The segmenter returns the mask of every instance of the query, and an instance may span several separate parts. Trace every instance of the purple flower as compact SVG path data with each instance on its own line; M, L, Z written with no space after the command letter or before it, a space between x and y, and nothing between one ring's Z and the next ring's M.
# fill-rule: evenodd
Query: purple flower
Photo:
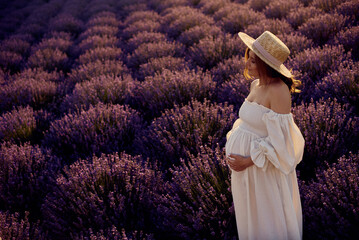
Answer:
M79 33L83 30L83 22L75 17L69 14L60 14L53 18L49 24L49 29L52 31L56 31L60 32L62 31L70 33L75 35Z
M66 80L66 85L67 83L69 89L65 91L72 91L72 90L76 83L87 81L99 76L106 75L114 77L123 77L128 74L129 71L122 61L118 60L106 60L102 62L99 60L95 60L97 61L90 62L86 64L80 65L77 67L72 69L68 76Z
M32 146L28 143L22 144L19 146L15 144L3 143L0 148L0 203L5 209L14 212L20 212L29 211L33 214L39 216L41 205L46 195L53 187L56 181L56 175L58 170L60 170L60 160L51 155L51 151L41 149L38 145Z
M57 48L53 49L49 48L44 48L46 49L39 49L28 58L27 66L31 68L42 68L49 71L58 70L68 70L69 66L69 62L68 55Z
M63 112L71 111L75 111L81 109L88 109L91 105L95 105L100 102L104 103L121 104L125 104L129 103L134 91L136 84L129 74L123 78L115 76L103 75L101 76L92 78L91 80L82 82L76 84L74 89L72 93L66 96L62 104Z
M291 25L294 29L298 29L299 25L300 26L315 16L317 16L324 13L321 9L316 8L312 6L307 6L309 7L300 7L291 9L291 10L287 16L286 19Z
M203 25L203 24L212 25L214 24L214 20L210 17L205 15L200 11L194 8L186 6L173 8L168 9L163 17L162 26L163 31L167 33L168 36L172 39L177 39L181 34L183 32L193 27Z
M182 160L180 166L169 169L173 178L165 185L165 194L159 197L159 211L162 215L163 221L161 224L163 231L167 232L173 236L179 236L185 239L233 239L237 234L234 213L232 206L233 202L230 190L230 171L225 161L224 150L217 146L214 150L206 146L201 146L198 156L191 155L188 161Z
M57 238L68 239L72 235L80 235L84 233L87 235L90 229L95 234L105 231L109 234L107 229L112 226L127 229L127 231L143 230L148 233L154 232L157 217L154 199L154 194L163 194L163 183L161 174L155 165L142 161L140 156L133 156L122 153L120 154L115 153L108 155L104 155L87 160L79 160L70 166L64 169L63 172L57 179L56 187L53 192L47 195L46 200L43 206L44 222L44 227L52 238Z
M21 55L21 54L15 52L5 51L0 51L0 67L3 69L12 73L18 72L22 67L23 63L23 59Z
M190 28L181 33L177 40L178 41L186 46L187 48L194 45L195 44L199 43L200 40L205 38L207 37L211 37L215 38L223 34L223 33L220 27L215 25L201 24L203 25L198 25Z
M356 81L359 77L359 62L354 62L351 61L347 62L343 62L336 71L333 72L324 77L321 81L317 82L315 86L315 96L322 96L326 98L335 98L342 103L347 103L355 108L356 108L356 112L359 112L358 105L359 107L359 85L358 81Z
M77 60L78 65L79 64L86 64L94 62L98 60L102 62L106 61L107 60L118 60L120 59L122 55L122 51L120 48L112 47L100 47L96 48L90 49L81 54Z
M167 69L171 71L180 71L185 69L187 64L185 60L182 58L178 58L170 56L164 56L166 57L156 58L152 58L146 63L140 65L137 78L139 80L143 80L148 76L153 76L156 74L160 74Z
M267 30L271 32L276 35L282 34L286 34L294 31L291 25L284 19L271 19L265 18L257 22L247 26L244 30L244 32L251 36L251 37L256 38L260 36L263 32Z
M192 70L185 69L177 71L171 71L166 69L152 77L147 77L144 82L138 85L134 92L135 104L136 108L140 109L145 113L145 117L151 119L154 117L158 117L165 109L169 109L174 107L174 105L183 105L188 103L193 98L201 101L205 98L210 98L215 86L215 85L210 74Z
M208 0L206 1L199 1L198 5L197 5L204 14L211 15L215 14L216 12L222 8L226 7L229 4L233 4L230 2L225 1L227 0Z
M83 40L78 44L79 52L83 53L87 51L87 50L99 48L105 48L107 47L114 48L119 46L119 41L117 37L113 36L106 35L102 36L96 35L92 35L94 36L90 36Z
M298 0L274 0L276 1L272 1L265 7L264 12L265 16L268 18L276 18L280 19L285 18L292 9L298 10L296 9L301 6Z
M21 107L15 108L10 112L3 113L0 117L0 141L10 141L21 142L30 140L36 128L36 121L34 115L33 109L28 106L26 107Z
M226 104L211 104L207 99L202 103L196 100L192 100L188 105L181 107L176 105L174 109L166 110L161 117L155 119L139 140L139 144L142 148L141 153L153 158L159 160L165 170L172 165L178 165L181 158L185 159L189 159L189 153L196 155L200 152L200 146L206 144L210 147L215 148L218 143L220 147L224 147L226 133L229 131L235 119L235 115L233 112L233 107Z
M357 224L359 221L359 189L358 185L359 179L359 154L350 152L342 156L334 163L330 165L326 163L327 169L323 171L318 171L315 180L301 184L301 196L303 204L304 226L304 236L317 239L354 239L358 237Z
M99 36L116 36L116 35L118 31L118 27L111 26L105 25L98 25L100 26L95 25L86 29L85 31L80 34L78 39L81 41L85 39L96 35Z
M126 106L99 103L95 106L91 106L87 111L82 110L75 113L70 113L58 120L52 122L50 128L46 131L43 144L53 149L55 153L67 157L69 162L78 157L87 157L94 154L98 155L102 153L108 153L125 150L129 151L133 150L132 142L142 130L142 120L137 112Z
M190 60L193 67L200 67L206 70L212 68L220 62L233 56L234 55L243 54L246 46L242 43L238 37L234 37L229 34L224 34L217 37L209 36L200 40L199 43L195 44L191 46L188 52L188 57Z
M29 218L30 212L25 212L24 217L21 217L22 214L18 213L11 213L8 211L6 212L0 212L0 238L5 239L36 239L43 240L47 239L47 234L41 231L39 222L33 224Z
M305 50L296 54L294 58L290 58L287 65L289 69L293 69L294 71L298 71L302 75L299 79L302 81L303 87L300 97L308 103L313 96L314 88L314 84L319 81L329 72L336 71L342 62L350 60L351 56L351 53L346 53L342 45L333 46L329 45L323 45L325 46L308 49Z
M349 18L345 16L335 13L333 14L325 13L312 18L311 18L298 28L298 31L309 38L313 39L316 44L321 45L325 44L329 40L335 36L340 30L344 29Z
M354 150L358 147L359 125L359 118L353 114L348 104L343 105L338 103L336 99L332 100L330 99L322 98L316 102L312 101L308 104L304 104L294 107L293 114L295 116L295 120L305 139L305 150L303 160L300 166L301 171L301 175L307 177L313 175L314 170L321 167L324 160L330 163L332 162L341 155L349 150Z
M162 33L156 32L141 31L136 34L129 39L124 47L124 51L128 52L126 53L131 53L135 50L140 46L145 43L150 43L163 42L167 40L166 35Z
M168 56L181 56L183 51L183 47L180 43L165 41L161 41L163 42L149 43L144 43L137 48L133 53L128 55L127 58L127 66L134 69L138 68L141 64L147 63L151 58L158 58Z
M259 14L252 9L248 6L240 6L239 8L234 10L230 11L228 15L222 18L220 23L225 31L230 33L232 34L236 34L240 31L245 31L243 30L252 24L257 24L257 23L265 18L263 14Z

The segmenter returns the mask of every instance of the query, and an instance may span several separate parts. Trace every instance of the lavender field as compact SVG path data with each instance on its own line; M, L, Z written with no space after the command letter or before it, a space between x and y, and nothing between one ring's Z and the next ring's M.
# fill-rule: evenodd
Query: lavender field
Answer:
M227 133L238 116L238 111L249 91L250 81L243 77L245 46L237 35L240 30L255 38L266 30L273 32L290 48L291 54L285 64L302 81L301 92L292 95L292 114L306 141L303 160L297 167L303 212L304 239L359 239L359 1L354 0L71 0L15 0L0 2L0 239L215 239L238 239L230 185L230 171L225 161L224 147Z

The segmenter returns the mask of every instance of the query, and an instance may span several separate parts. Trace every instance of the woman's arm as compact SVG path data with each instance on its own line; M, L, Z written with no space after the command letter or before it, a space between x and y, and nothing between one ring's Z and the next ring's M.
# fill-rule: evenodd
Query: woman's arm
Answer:
M235 171L242 171L251 166L254 165L254 164L250 156L249 157L245 157L238 155L230 154L227 158L227 162L231 169L232 169Z

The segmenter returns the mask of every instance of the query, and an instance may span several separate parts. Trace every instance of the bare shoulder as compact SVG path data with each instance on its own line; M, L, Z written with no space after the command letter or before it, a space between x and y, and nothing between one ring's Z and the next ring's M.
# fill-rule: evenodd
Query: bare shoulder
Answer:
M256 79L252 81L250 87L250 92L258 83L259 79Z
M287 86L284 82L278 82L280 83L271 84L269 88L269 96L271 109L275 112L282 114L286 114L290 113L291 109L291 95Z

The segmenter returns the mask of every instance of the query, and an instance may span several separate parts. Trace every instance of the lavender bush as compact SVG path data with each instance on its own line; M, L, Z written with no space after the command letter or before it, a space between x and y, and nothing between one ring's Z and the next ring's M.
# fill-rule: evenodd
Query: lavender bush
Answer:
M351 51L353 59L357 61L359 60L359 51L357 47L359 43L359 26L355 26L355 27L348 28L339 32L335 37L333 41L334 44L337 45L342 44L345 50L347 51Z
M322 15L324 12L321 10L312 6L307 6L309 7L300 7L291 9L287 16L286 17L287 22L290 23L292 27L296 30L298 29L298 27L302 25L310 19L314 17L315 16Z
M248 2L250 7L256 11L261 11L265 9L268 4L272 1L269 0L249 0Z
M239 54L243 54L245 49L245 45L237 38L233 37L229 34L224 34L217 37L210 36L200 40L198 44L195 44L189 49L187 58L189 59L191 63L194 68L198 66L206 70L212 68L220 62L233 56Z
M172 8L167 10L165 15L163 16L162 27L163 31L166 32L169 37L173 39L177 39L181 34L183 32L193 27L203 25L201 24L213 25L214 21L211 17L207 16L198 10L190 7L178 7Z
M336 33L337 33L345 27L349 18L345 16L338 14L323 14L317 16L310 19L298 28L298 31L309 38L313 39L316 44L321 45L325 44L329 40L334 37Z
M335 11L338 13L343 15L349 17L349 24L353 26L357 26L359 21L357 17L357 14L359 10L359 2L354 0L350 1L346 1L336 7Z
M301 6L298 0L274 0L276 1L272 1L265 7L264 12L265 16L268 18L275 18L280 19L285 18L292 9L298 10L296 9Z
M87 38L94 36L115 36L118 32L118 27L110 26L107 25L101 26L102 25L98 26L97 25L88 28L83 32L79 35L78 39L81 41Z
M33 109L28 106L26 107L21 107L15 108L11 111L5 113L0 116L0 142L9 141L19 142L23 142L31 140L33 133L36 128L36 122Z
M232 11L226 16L221 19L221 24L224 30L229 33L234 34L238 33L239 31L243 31L246 27L252 24L255 24L264 19L264 15L260 14L258 14L248 6L244 7L245 6L241 6L238 10Z
M7 51L0 51L0 67L3 69L12 73L19 72L22 67L23 63L23 59L21 55L19 53Z
M145 43L150 43L163 42L167 39L165 34L157 32L153 32L143 31L144 32L139 32L129 39L124 47L124 51L128 53L131 53L140 46Z
M359 219L359 191L358 187L359 175L359 154L349 153L340 157L337 162L330 165L327 164L328 168L324 171L318 171L316 175L316 179L307 183L302 186L301 191L303 194L302 198L304 211L304 237L308 239L355 239L359 236L357 226Z
M123 25L128 26L129 26L138 21L144 21L142 20L148 21L159 22L161 18L161 17L157 12L150 10L146 10L148 11L137 11L133 12L128 16L126 18L124 22L123 21Z
M12 37L14 38L9 38L2 41L1 42L0 47L0 51L6 51L19 54L23 56L25 56L29 51L30 47L30 43L27 41L20 38Z
M211 37L215 38L223 34L223 33L220 27L214 25L202 24L203 25L198 25L190 28L181 33L182 34L178 37L177 41L183 44L188 48L193 45L199 43L200 40L205 38L207 37Z
M116 60L105 60L103 63L99 60L86 64L80 65L72 70L69 74L65 84L69 85L69 89L71 92L76 83L87 81L99 76L106 75L114 77L122 77L129 72L127 68L122 61Z
M0 238L4 239L25 240L38 239L40 240L47 239L47 235L40 230L40 223L32 223L29 220L29 212L25 212L24 217L21 217L19 213L12 213L8 212L0 212Z
M183 69L185 70L172 72L169 70L164 70L161 74L157 74L152 77L147 77L144 82L138 85L134 92L134 97L136 109L142 110L146 119L152 119L153 117L157 117L166 109L172 108L176 105L183 105L188 103L193 98L201 101L206 98L210 98L215 86L215 85L210 74L208 73L197 72L193 70Z
M348 53L349 54L345 53L345 50L342 45L335 46L325 45L324 46L310 49L306 49L302 52L298 53L295 57L289 60L288 65L289 68L299 72L302 74L300 78L303 85L303 89L300 98L308 102L313 95L314 88L313 87L316 82L318 82L329 72L337 70L342 62L350 60L352 54Z
M290 24L284 19L270 19L264 18L258 22L250 25L244 29L244 32L251 36L255 38L259 37L263 32L267 30L271 32L276 35L282 34L286 34L292 32L293 32L293 30Z
M35 109L39 109L43 107L52 102L55 98L57 94L57 84L54 82L43 80L45 79L23 78L20 77L14 81L12 81L5 85L0 89L0 97L1 101L0 106L2 111L7 110L11 110L15 106L24 106L29 105Z
M216 22L219 22L233 12L240 11L242 7L244 6L233 2L227 2L224 6L220 7L213 13L213 17ZM207 3L211 5L211 2L210 1Z
M159 22L150 20L140 20L142 21L137 21L133 23L124 29L121 33L121 38L125 40L125 41L131 38L140 32L145 32L143 31L152 32L159 32L161 27L161 25Z
M98 26L106 25L107 26L119 27L120 23L116 18L116 15L112 12L104 11L106 12L102 12L96 15L87 22L86 25L87 27Z
M77 235L73 236L74 239L79 239L84 240L82 239L101 240L109 239L124 240L152 240L154 239L153 234L146 234L142 231L136 231L138 230L130 231L126 231L123 227L121 231L117 230L116 226L113 226L106 229L102 229L95 233L94 232L91 228L88 230L79 234L75 234Z
M43 145L50 147L56 154L68 157L66 161L70 162L79 157L85 158L94 154L98 155L102 153L108 153L125 150L130 152L133 148L132 144L134 139L141 133L142 121L138 113L127 106L98 103L96 106L91 106L87 111L83 111L76 113L69 113L62 118L51 123L49 130L47 130L43 141Z
M185 239L234 239L236 235L236 225L234 213L232 196L230 192L230 171L226 163L224 153L225 151L217 146L214 150L205 146L201 146L200 151L197 157L190 155L190 159L187 161L182 160L180 165L170 169L172 178L165 187L165 194L159 197L159 212L163 214L163 223L161 224L168 235Z
M75 17L71 15L67 14L60 14L53 18L49 24L49 29L52 31L62 32L61 31L69 33L75 36L77 36L83 29L83 22Z
M62 72L59 73L55 71L50 73L42 69L36 68L33 69L29 68L19 73L15 74L10 77L4 76L6 80L0 90L0 112L10 111L14 106L25 106L29 105L35 109L39 109L43 107L47 107L56 100L57 90L57 86L59 82L63 81L64 78Z
M136 77L137 79L142 81L145 77L149 76L153 76L156 74L160 74L166 69L170 70L171 71L180 71L186 68L186 61L182 58L175 57L169 56L164 56L166 57L156 58L152 58L146 63L140 65L139 69L138 74Z
M55 182L57 171L60 170L60 161L51 155L51 151L41 149L38 145L32 146L28 143L22 144L19 146L15 144L3 143L0 148L0 201L2 210L8 210L12 212L21 212L30 211L32 219L41 217L40 207L46 195L52 188Z
M342 105L335 100L321 98L318 102L313 101L308 104L304 104L294 107L293 114L295 116L295 120L305 139L306 140L305 145L304 157L305 161L300 165L301 176L306 177L311 176L314 170L322 166L323 160L324 160L330 163L334 161L340 156L349 150L354 150L358 145L359 123L358 117L354 116L350 109L350 105Z
M32 54L36 53L37 50L44 49L54 49L52 50L58 49L62 52L69 53L69 50L72 45L71 36L63 33L64 34L54 34L55 36L45 39L44 39L37 45L32 48Z
M105 48L107 47L114 48L119 46L119 41L117 37L113 36L106 35L102 36L96 35L94 35L82 40L78 45L78 50L83 53L87 51L87 50L99 48Z
M142 64L146 63L147 62L152 58L158 58L168 56L173 56L177 57L181 56L183 51L183 47L180 43L165 41L161 42L151 43L145 43L141 45L131 54L127 56L127 65L129 68L136 69Z
M128 104L132 97L134 89L136 85L130 75L127 75L123 78L115 76L101 75L103 76L95 77L88 81L81 82L76 84L74 89L71 94L66 96L62 104L62 112L71 111L75 111L81 109L88 109L91 105L95 105L100 102L107 104L107 103L118 104Z
M240 57L236 55L232 57L224 60L223 62L219 62L217 66L216 66L211 69L211 73L213 77L213 80L216 81L218 86L219 86L223 83L229 81L230 77L235 75L239 73L243 73L243 72L245 65L244 61L244 57Z
M41 49L37 51L28 58L27 66L31 68L42 68L49 71L59 70L66 71L69 69L70 65L69 59L67 54L58 49L44 48L46 49Z
M229 76L229 79L220 86L218 88L217 98L219 102L227 102L232 105L234 106L234 111L237 112L242 104L247 95L249 94L250 80L245 79L242 73L237 73L237 74Z
M359 113L359 97L358 99L359 93L359 62L352 63L354 62L349 61L349 63L345 62L341 63L338 69L324 77L321 81L317 82L315 86L315 96L321 96L327 98L335 98L342 103L347 103L351 106L355 107L356 113Z
M163 14L167 9L170 9L174 7L187 6L189 5L188 0L149 0L148 3L149 8L154 10L158 12Z
M208 15L212 15L222 8L229 4L230 4L230 2L226 0L203 0L199 1L198 5L197 5L203 13Z
M287 45L290 50L290 58L294 58L296 54L300 53L301 52L306 49L313 48L314 46L312 39L309 39L305 36L299 33L295 32L296 33L291 32L290 33L282 34L278 34L278 37Z
M200 152L200 146L207 143L209 147L215 148L218 143L221 148L225 143L225 135L230 129L235 119L233 112L233 107L226 104L211 104L207 99L202 103L196 100L192 100L188 105L181 107L175 105L174 109L165 110L161 117L155 119L139 140L139 146L142 146L141 153L160 161L163 169L167 169L173 165L179 165L181 157L186 160L190 157L189 153L196 155Z
M338 5L344 2L342 1L344 0L312 0L314 1L310 4L313 6L320 9L324 10L326 12L332 11Z
M118 60L121 58L122 52L120 48L112 47L98 47L100 48L96 48L90 49L81 54L77 60L77 63L81 65L82 64L86 64L94 62L98 60L102 61L103 62L107 60Z
M148 162L142 162L139 156L134 157L126 154L116 154L104 155L100 157L93 157L91 161L85 160L80 160L76 162L69 167L64 169L63 173L58 177L55 190L47 196L43 208L45 219L44 227L53 239L67 239L82 232L91 230L95 233L105 230L110 226L115 226L126 229L128 231L142 230L148 233L154 232L156 215L155 206L153 200L156 193L161 195L163 186L161 175L155 166L150 166Z

